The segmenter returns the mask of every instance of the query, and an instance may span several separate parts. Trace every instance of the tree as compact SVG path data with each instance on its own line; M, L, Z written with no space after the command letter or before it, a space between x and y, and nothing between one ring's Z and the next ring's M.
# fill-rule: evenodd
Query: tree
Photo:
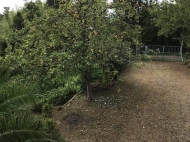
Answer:
M157 15L156 24L159 28L160 26L159 35L165 35L166 37L171 35L175 35L176 40L177 38L183 45L183 42L189 46L190 40L189 36L190 34L190 27L189 29L190 18L186 15L189 15L190 14L189 5L189 1L187 0L173 0L175 1L167 2L168 1L160 3L158 6L158 3L154 9L153 8L152 14L156 14Z
M21 42L19 38L15 38L15 35L22 37L20 36L22 35L18 34L20 29L21 30L23 27L34 20L32 19L39 18L44 11L44 6L42 2L40 1L42 0L38 0L35 2L26 2L24 6L21 10L17 11L16 15L14 15L11 30L12 30L12 34L9 35L9 44L7 45L12 46L13 50L15 48L15 44L20 44L20 42ZM28 30L24 30L26 31L21 34L26 35Z
M23 28L24 26L24 20L21 12L19 11L18 10L16 14L13 18L13 28L19 30Z
M47 0L46 2L49 7L58 8L59 7L59 3L58 0Z
M25 3L25 5L23 9L23 15L25 16L25 20L29 21L30 22L36 17L34 16L40 17L41 13L40 14L40 9L36 2L34 2L30 1L30 2Z
M139 5L139 20L138 24L140 25L142 29L141 33L141 37L142 43L146 45L149 44L162 44L161 41L160 42L157 34L159 29L159 28L155 26L155 17L151 16L150 12L149 11L153 8L154 2L153 4L151 0L149 1L147 0L142 2Z
M4 11L3 14L6 18L8 21L9 17L10 7L4 7Z
M107 13L108 8L106 2L102 0L86 0L73 2L73 1L62 0L60 2L59 9L48 9L41 18L37 18L27 25L23 30L19 31L19 35L27 29L28 34L22 37L18 37L22 41L20 46L16 48L15 52L7 56L6 61L14 61L14 63L21 67L26 74L35 76L37 78L44 78L42 79L56 82L59 81L59 85L63 80L63 76L67 76L69 74L78 74L86 81L87 87L87 96L88 100L92 100L92 94L91 79L95 78L99 81L103 79L109 83L118 72L116 66L121 65L124 67L130 60L131 56L131 51L130 46L134 43L138 45L139 27L122 21L123 15L122 9L114 15L114 19L111 20ZM135 14L132 10L128 12L131 16ZM126 3L122 3L122 7L126 8ZM127 8L132 9L129 5Z
M9 8L5 8L4 14L6 15L3 15L1 20L0 21L0 29L1 27L0 34L0 56L4 56L5 52L5 50L7 47L9 42L10 36L12 32L12 28L13 22L14 13L13 11L9 11Z

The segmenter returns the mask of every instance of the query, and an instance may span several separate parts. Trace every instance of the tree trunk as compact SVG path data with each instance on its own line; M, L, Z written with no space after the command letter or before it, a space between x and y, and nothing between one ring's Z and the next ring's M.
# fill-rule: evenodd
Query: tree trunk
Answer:
M87 98L90 102L92 99L92 89L90 77L90 73L86 73L85 76L85 78L87 86Z

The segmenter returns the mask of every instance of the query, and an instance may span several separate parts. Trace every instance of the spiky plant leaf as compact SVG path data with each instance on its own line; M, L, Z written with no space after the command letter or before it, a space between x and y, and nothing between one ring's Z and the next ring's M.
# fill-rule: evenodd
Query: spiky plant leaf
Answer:
M44 142L42 141L46 139L46 138L44 134L38 131L28 130L10 130L12 131L8 131L4 133L1 133L0 136L0 141L3 142L9 142L7 141L14 142L20 142L35 141L33 140L40 142Z

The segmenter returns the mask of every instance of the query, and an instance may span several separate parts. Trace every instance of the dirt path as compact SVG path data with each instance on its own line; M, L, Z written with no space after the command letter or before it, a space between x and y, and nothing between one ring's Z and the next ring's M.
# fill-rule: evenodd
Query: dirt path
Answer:
M141 66L141 69L132 68L125 72L119 77L124 81L119 81L114 87L109 90L107 90L96 92L95 100L91 103L87 102L84 96L77 96L70 104L60 111L54 111L53 116L57 123L57 127L63 135L65 137L72 142L190 142L190 70L178 62L144 62L145 66Z

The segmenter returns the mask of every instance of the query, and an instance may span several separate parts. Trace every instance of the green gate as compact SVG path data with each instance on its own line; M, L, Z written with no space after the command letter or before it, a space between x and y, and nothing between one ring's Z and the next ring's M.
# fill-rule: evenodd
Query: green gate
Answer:
M173 46L157 45L146 45L144 48L140 49L137 47L136 48L136 55L140 53L144 53L146 55L151 55L152 52L149 51L153 51L160 55L162 55L162 61L163 61L165 56L167 55L167 56L171 55L174 56L178 56L179 58L179 60L183 61L182 52L182 46Z

